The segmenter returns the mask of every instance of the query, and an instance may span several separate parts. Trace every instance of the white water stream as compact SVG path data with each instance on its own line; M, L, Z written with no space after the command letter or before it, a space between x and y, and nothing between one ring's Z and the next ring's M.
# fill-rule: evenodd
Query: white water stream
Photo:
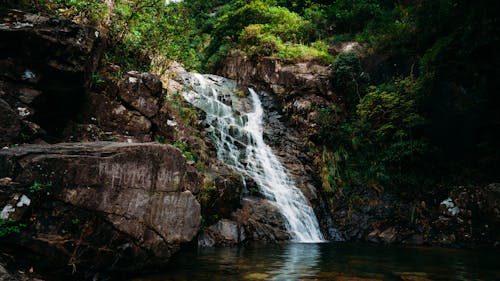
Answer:
M311 207L302 192L297 188L285 169L271 149L263 140L263 119L264 111L259 98L253 89L249 89L253 109L239 112L227 104L234 100L238 96L227 87L224 89L223 78L211 75L207 76L199 74L186 74L185 82L191 85L192 89L182 93L187 101L206 112L206 121L214 137L214 141L217 149L217 157L237 171L253 179L257 184L262 194L276 205L285 218L287 230L291 235L294 242L320 242L324 240L319 228L318 221ZM245 107L240 104L241 109Z

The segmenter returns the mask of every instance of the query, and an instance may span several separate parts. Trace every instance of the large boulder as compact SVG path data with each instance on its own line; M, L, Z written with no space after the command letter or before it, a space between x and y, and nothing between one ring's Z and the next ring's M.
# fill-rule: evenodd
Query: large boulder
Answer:
M59 136L66 124L77 112L86 91L91 83L92 74L97 65L102 44L99 32L90 26L79 25L66 21L23 12L16 10L0 10L0 67L0 110L8 115L2 114L0 120L0 145L29 141L46 133L51 137Z
M2 188L0 192L1 216L22 228L20 233L11 233L1 240L2 247L11 248L12 254L19 260L37 260L38 269L67 273L82 268L91 268L93 273L97 271L134 271L149 265L164 263L184 243L190 242L196 235L201 222L200 206L192 192L199 191L199 181L196 170L187 164L181 152L173 146L149 143L137 144L99 142L95 143L83 143L21 146L0 151L0 175ZM24 255L14 249L25 248Z
M232 246L243 243L246 238L245 234L244 229L241 225L233 221L227 219L223 219L205 229L198 239L198 245L202 247L225 246Z
M242 208L234 212L233 217L236 222L243 226L247 234L246 236L248 240L274 242L289 240L291 238L286 229L285 219L273 202L264 199L252 198L245 198L242 202Z

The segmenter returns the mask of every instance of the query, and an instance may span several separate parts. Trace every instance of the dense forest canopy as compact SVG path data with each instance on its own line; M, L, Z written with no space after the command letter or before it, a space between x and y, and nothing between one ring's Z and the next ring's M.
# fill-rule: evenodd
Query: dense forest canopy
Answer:
M254 58L275 57L286 61L317 60L333 68L332 84L339 99L338 107L321 109L318 123L323 127L312 139L321 152L322 179L325 190L332 191L352 184L414 190L452 184L462 184L498 180L500 163L499 56L500 26L498 1L490 0L475 1L461 0L348 0L327 1L315 0L216 0L212 1L116 0L105 1L97 0L22 0L25 8L43 9L77 21L96 25L106 30L109 50L104 60L120 65L123 70L155 68L150 59L160 56L183 63L190 70L216 73L224 58L235 52ZM334 53L331 47L345 42L359 42L363 47L363 53ZM6 1L18 7L18 1ZM340 117L343 122L332 122Z

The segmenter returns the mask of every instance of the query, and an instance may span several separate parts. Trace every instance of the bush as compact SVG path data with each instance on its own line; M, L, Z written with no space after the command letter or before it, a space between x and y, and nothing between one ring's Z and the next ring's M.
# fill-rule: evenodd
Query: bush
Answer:
M364 93L365 86L368 79L367 75L362 70L359 58L354 52L345 52L339 54L336 58L333 64L334 75L333 78L333 86L342 94L344 103L348 111L352 112Z
M418 177L421 173L418 165L429 150L429 146L425 140L418 136L417 132L426 122L419 112L420 98L417 93L417 82L411 77L404 79L397 79L391 83L368 87L366 94L359 101L349 118L341 125L332 126L328 119L332 120L336 113L335 109L321 109L319 116L325 120L317 123L320 127L319 139L324 145L321 159L317 161L320 165L323 184L327 191L342 188L347 188L352 185L362 185L379 189L385 187L397 187L416 186L420 181Z
M307 59L317 59L327 62L333 62L333 57L328 52L327 46L320 42L312 43L314 26L311 22L284 7L275 6L275 1L254 0L249 2L237 1L224 11L215 27L213 40L207 50L207 55L210 66L216 66L228 54L222 52L228 49L220 46L227 46L239 48L251 56L272 56L282 58L286 60Z

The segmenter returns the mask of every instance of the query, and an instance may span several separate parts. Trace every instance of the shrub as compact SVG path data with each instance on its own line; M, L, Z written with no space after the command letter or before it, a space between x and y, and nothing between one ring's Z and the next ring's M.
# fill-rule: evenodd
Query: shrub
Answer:
M362 71L361 64L358 56L352 52L343 52L337 56L333 65L334 74L333 81L334 86L339 92L343 94L343 100L349 112L353 111L354 107L363 95L365 86L368 79L367 75Z

